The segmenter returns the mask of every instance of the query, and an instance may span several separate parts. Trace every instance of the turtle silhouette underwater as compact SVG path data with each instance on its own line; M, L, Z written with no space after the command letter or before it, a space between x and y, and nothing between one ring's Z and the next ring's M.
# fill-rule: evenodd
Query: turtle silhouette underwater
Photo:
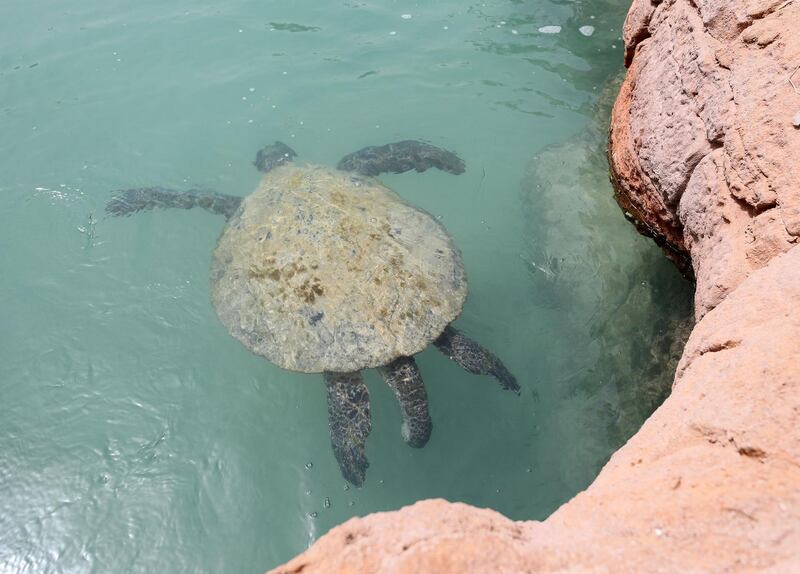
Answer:
M503 388L520 394L516 379L496 356L451 326L461 311L468 289L461 255L446 229L430 214L407 203L374 177L381 173L437 168L456 175L464 172L464 162L454 153L421 141L407 140L380 146L370 146L342 158L336 169L312 164L296 165L294 151L280 141L260 149L254 165L265 174L256 190L245 198L201 190L180 191L157 187L118 190L105 207L109 215L124 216L154 208L201 208L227 218L213 255L210 276L211 298L217 315L230 334L252 352L287 370L323 374L326 385L330 435L333 451L345 479L357 486L363 485L368 465L364 446L371 429L369 394L360 371L377 367L401 405L403 438L411 447L424 447L433 430L422 378L413 356L431 343L470 373L495 376Z

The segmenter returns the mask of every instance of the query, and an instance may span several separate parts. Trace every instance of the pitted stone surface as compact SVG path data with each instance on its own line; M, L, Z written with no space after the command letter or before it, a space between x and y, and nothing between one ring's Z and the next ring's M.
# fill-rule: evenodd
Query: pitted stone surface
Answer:
M635 0L624 28L629 70L612 115L609 154L619 204L642 232L655 238L685 270L689 258L697 281L696 308L698 319L719 304L743 279L798 243L800 236L800 170L796 169L800 146L800 131L793 126L793 117L800 104L800 98L789 79L800 64L800 36L793 32L800 17L800 4L793 0L663 0Z
M285 165L266 174L255 192L246 198L221 235L213 257L211 273L212 300L220 319L233 336L249 349L286 369L305 372L346 372L385 365L397 357L414 355L431 343L460 312L468 290L461 255L445 228L426 212L407 203L375 179L320 166Z

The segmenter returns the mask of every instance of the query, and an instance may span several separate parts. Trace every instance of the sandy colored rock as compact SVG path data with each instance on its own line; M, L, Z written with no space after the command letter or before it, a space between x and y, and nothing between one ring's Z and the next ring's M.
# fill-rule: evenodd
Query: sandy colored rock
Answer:
M795 0L634 0L624 31L630 68L613 112L609 154L618 202L640 231L654 238L676 261L691 264L697 280L696 313L699 320L683 352L670 396L632 439L611 458L593 484L542 522L513 522L492 511L437 500L424 501L398 511L354 519L332 530L304 553L272 572L287 573L359 572L702 573L706 572L792 574L800 572L800 248L800 132L791 124L800 102L787 77L800 63L800 3Z

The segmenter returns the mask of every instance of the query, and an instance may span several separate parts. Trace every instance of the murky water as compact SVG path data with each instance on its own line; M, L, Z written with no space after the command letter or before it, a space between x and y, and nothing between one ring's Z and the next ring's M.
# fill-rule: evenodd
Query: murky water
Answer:
M609 82L619 74L622 48L618 35L628 0L440 2L206 2L6 0L0 7L0 336L0 572L260 572L295 555L332 526L352 517L436 496L494 508L513 518L541 519L582 488L668 392L670 372L690 310L690 289L648 240L638 237L613 204L603 157ZM278 138L287 142L305 159L330 164L362 146L418 137L460 152L468 167L460 177L433 171L381 178L406 198L441 218L464 253L471 291L458 326L499 354L525 387L521 397L501 392L493 381L467 374L433 349L417 356L428 388L434 433L424 450L409 449L400 438L400 414L391 392L373 371L366 376L372 397L373 430L366 449L371 464L364 488L347 488L330 450L322 378L283 371L246 351L217 321L208 296L208 261L224 221L203 212L167 211L106 220L102 207L113 189L146 185L201 186L245 196L260 178L251 163L257 148Z

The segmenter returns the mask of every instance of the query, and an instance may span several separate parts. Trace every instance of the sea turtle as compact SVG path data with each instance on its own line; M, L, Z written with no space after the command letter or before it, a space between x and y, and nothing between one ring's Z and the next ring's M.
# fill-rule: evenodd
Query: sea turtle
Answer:
M464 171L464 162L454 153L420 141L408 140L377 147L368 147L344 157L335 169L311 164L294 164L295 151L278 141L259 151L254 165L265 174L256 190L245 198L200 190L178 191L157 187L118 191L105 208L110 215L121 216L152 208L203 208L228 220L218 241L211 266L212 304L226 329L249 350L288 370L325 374L331 443L344 478L355 485L362 485L368 465L364 450L371 427L369 396L360 370L378 367L400 403L403 418L402 436L409 445L421 448L428 441L432 428L422 379L413 356L431 343L470 373L493 375L505 389L520 392L515 378L496 356L449 325L460 313L468 290L461 255L445 228L433 216L409 204L375 178L379 173L437 168L457 175Z

